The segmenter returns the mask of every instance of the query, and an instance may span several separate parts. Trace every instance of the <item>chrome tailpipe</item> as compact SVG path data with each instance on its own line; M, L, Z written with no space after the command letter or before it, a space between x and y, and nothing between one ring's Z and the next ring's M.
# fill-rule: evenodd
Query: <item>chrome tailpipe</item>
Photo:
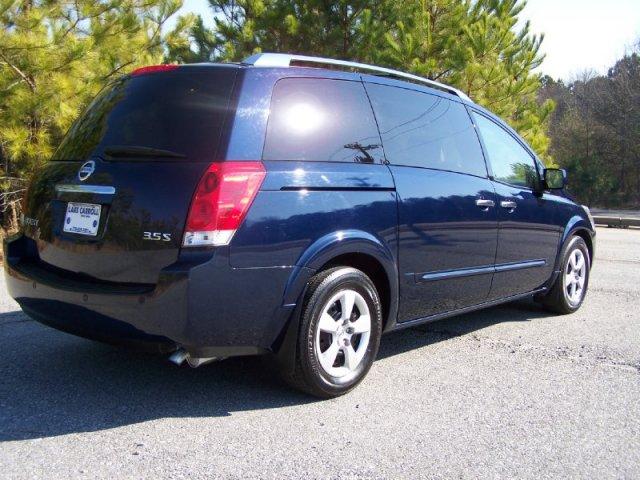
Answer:
M180 366L186 359L188 355L188 354L184 349L180 348L174 352L170 355L169 360L171 362L178 366Z
M221 359L218 357L194 357L189 354L184 348L179 348L169 357L169 361L179 366L183 364L186 361L189 366L193 368L196 368L203 365Z

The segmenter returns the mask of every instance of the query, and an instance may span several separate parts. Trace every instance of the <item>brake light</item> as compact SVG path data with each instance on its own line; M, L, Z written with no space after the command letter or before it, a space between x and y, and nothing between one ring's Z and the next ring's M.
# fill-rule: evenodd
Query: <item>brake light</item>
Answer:
M236 231L241 224L264 179L266 172L261 162L245 161L228 161L220 163L211 164L201 179L192 200L187 220L183 243L183 247L212 246L228 245Z
M141 67L132 71L130 76L137 76L149 73L152 73L175 70L179 68L179 65L171 64L165 64L161 65L157 65Z

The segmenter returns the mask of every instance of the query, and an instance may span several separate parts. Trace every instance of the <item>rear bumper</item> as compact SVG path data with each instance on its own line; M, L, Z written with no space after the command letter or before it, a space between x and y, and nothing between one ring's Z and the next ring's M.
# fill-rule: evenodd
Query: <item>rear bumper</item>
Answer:
M42 323L69 333L109 343L130 345L153 351L167 353L181 346L194 356L231 356L267 353L278 339L293 310L294 305L282 306L284 290L293 268L235 269L229 266L228 257L225 252L190 254L160 272L158 283L152 286L108 285L70 281L44 270L39 270L36 264L25 258L25 245L29 240L21 236L5 239L4 245L6 282L9 293L29 316Z

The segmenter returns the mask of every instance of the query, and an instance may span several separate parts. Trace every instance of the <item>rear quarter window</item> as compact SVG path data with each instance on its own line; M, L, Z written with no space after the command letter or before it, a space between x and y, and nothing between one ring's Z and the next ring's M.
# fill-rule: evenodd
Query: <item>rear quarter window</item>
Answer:
M436 95L403 88L367 83L366 88L369 94L379 126L387 160L392 164L398 165L438 169L486 177L487 173L479 141L466 108L461 104Z
M54 159L67 160L78 160L85 159L93 154L100 155L106 146L118 146L146 147L171 151L184 155L186 159L198 161L212 161L217 149L237 70L232 68L219 67L193 68L183 67L170 72L155 73L124 77L105 88L96 98L70 129L54 155Z
M287 78L277 81L273 90L263 156L264 160L324 161L343 162L378 163L383 160L381 144L374 117L362 83L354 81L308 78Z

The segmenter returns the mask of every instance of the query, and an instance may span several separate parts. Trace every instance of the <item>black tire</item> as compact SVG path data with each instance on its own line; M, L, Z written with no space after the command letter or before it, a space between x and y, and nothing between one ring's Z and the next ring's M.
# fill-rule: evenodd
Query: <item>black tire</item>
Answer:
M378 351L382 328L382 309L377 291L372 281L362 271L349 267L335 267L319 273L312 278L307 288L301 313L295 357L295 366L290 375L282 375L291 386L314 396L326 399L346 394L361 382L371 367ZM368 343L361 351L365 354L354 369L348 374L338 377L330 375L323 367L318 357L316 346L317 342L316 330L322 314L334 296L345 290L356 291L366 303L371 321ZM353 319L359 316L356 306L353 310ZM359 340L358 334L354 334L354 342ZM340 358L336 357L336 363Z
M566 243L563 248L561 255L561 270L547 295L538 300L550 311L561 314L570 314L575 312L581 307L587 292L589 281L591 265L591 261L588 248L583 238L576 236L572 236ZM586 265L584 285L579 301L571 301L565 283L565 277L570 270L569 260L577 249L582 253Z

